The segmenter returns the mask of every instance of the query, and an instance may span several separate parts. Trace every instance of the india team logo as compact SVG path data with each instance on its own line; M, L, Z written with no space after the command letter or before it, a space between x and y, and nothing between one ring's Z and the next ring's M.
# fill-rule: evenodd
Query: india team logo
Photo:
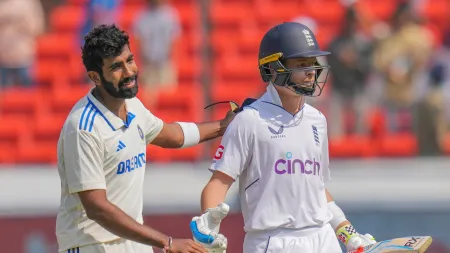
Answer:
M274 169L275 173L280 175L287 174L295 174L299 173L302 174L306 174L319 175L320 171L320 163L315 159L299 159L293 158L292 152L287 152L285 155L285 159L278 159L274 165Z
M144 135L142 130L140 126L138 125L137 124L138 131L141 139L144 140Z

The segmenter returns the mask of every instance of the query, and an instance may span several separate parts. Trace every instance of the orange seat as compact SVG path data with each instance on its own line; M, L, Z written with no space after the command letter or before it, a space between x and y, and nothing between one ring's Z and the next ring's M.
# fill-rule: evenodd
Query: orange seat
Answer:
M228 59L223 59L223 63L214 65L214 73L216 77L223 81L228 82L246 82L250 83L254 82L258 82L261 80L258 67L257 59L251 57L239 58L231 57Z
M181 4L182 3L175 5L174 6L177 11L177 12L181 26L182 26L183 30L188 31L192 31L197 28L198 29L200 25L200 14L199 5L195 3L187 3Z
M0 115L2 123L0 126L0 139L1 143L6 144L11 146L9 147L14 147L18 143L20 138L27 132L30 131L29 124L29 118L25 116L16 116Z
M360 1L356 4L361 7L365 14L372 19L379 19L384 21L388 21L392 15L396 7L395 1L390 1L370 0L366 0L364 1Z
M138 4L128 4L123 6L121 10L118 14L117 21L120 27L124 30L131 33L133 30L133 25L136 20L139 16L145 9L145 5L137 3Z
M419 13L425 18L431 20L431 21L442 20L448 21L448 12L450 9L450 2L446 0L434 0L432 1L425 1L422 7L422 8L419 9Z
M36 64L32 70L32 74L33 78L39 85L43 85L45 84L50 85L54 83L58 80L58 78L63 76L66 77L65 73L67 73L68 72L63 69L65 65L63 60L55 60L49 59L51 60L41 59L43 58L39 59L38 60Z
M198 114L196 114L189 110L177 109L157 109L152 112L155 116L156 116L160 118L164 121L168 123L179 121L189 122L194 121L198 121L202 120L198 116Z
M237 41L238 45L239 52L241 55L245 55L247 57L255 59L258 59L259 44L264 35L264 33L258 31L254 31L254 32L245 33L245 32L241 33Z
M70 32L77 33L81 28L83 26L86 19L86 14L85 7L81 4L69 5L61 5L54 8L50 14L50 25L54 32Z
M81 5L85 6L89 1L90 0L67 0L68 5L69 4L76 5Z
M51 100L49 101L51 108L51 112L54 113L68 114L78 101L86 95L87 95L92 86L84 84L80 84L72 86L68 87L66 86L60 87L62 88L57 87L51 91Z
M63 114L38 114L33 121L34 135L35 140L40 141L40 140L55 141L55 146L59 136L62 128L66 118Z
M443 153L447 155L450 155L450 133L448 133L445 137L443 147Z
M220 57L222 56L226 57L229 57L228 52L229 51L237 47L237 45L236 44L240 37L238 32L237 34L236 31L231 31L220 29L216 29L211 32L210 42L215 55L215 59L213 59L217 62L221 62L222 61L216 57Z
M332 23L341 22L344 15L345 10L343 6L339 1L331 0L315 0L313 4L307 5L307 15L316 20L318 24L328 23Z
M256 4L250 12L254 12L256 16L255 19L261 24L273 26L280 23L284 22L288 22L298 16L302 15L304 12L304 8L300 4L293 2L286 2L282 3L276 2L270 2L269 0L268 4Z
M0 164L15 164L17 161L17 148L13 145L7 142L5 142L0 139ZM0 168L2 167L1 165Z
M78 53L75 53L74 52L70 54L67 64L67 77L64 78L68 79L71 83L76 83L85 82L87 78L87 74L81 58L81 53L77 52Z
M194 162L199 160L203 154L202 149L200 146L194 146L192 147L180 149L171 149L173 150L165 149L164 151L166 155L170 156L171 160L171 161L176 162L181 162L179 161L188 162Z
M0 109L3 114L12 114L31 115L39 111L41 111L46 107L45 100L45 96L43 92L37 89L23 88L12 88L6 90L0 94Z
M151 163L151 162L155 162L164 163L178 161L189 161L193 162L198 161L201 157L202 153L202 147L199 145L187 148L179 149L166 149L153 145L147 145L147 161Z
M197 109L201 108L200 101L202 98L202 94L201 90L193 90L189 88L183 87L178 87L173 90L162 90L158 95L158 106L162 108L192 108L192 107Z
M235 27L252 14L252 12L249 5L244 2L221 3L217 2L212 2L210 9L210 21L214 27L225 26L230 26Z
M77 48L78 42L76 34L72 33L48 33L38 38L36 47L37 53L37 58L48 57L52 57L52 59L56 58L60 59L67 60L71 52L80 50Z
M125 5L133 5L140 4L144 5L147 1L148 0L123 0L122 4Z
M375 155L376 150L374 149L370 140L367 136L355 135L350 135L346 136L342 136L338 138L334 138L329 140L329 151L330 157L342 158L357 157L367 157Z
M36 163L55 164L57 161L57 143L54 141L41 141L37 142L30 142L25 145L20 146L18 152L17 160L23 163L31 163L35 164Z
M418 146L416 137L410 133L400 133L398 134L389 134L382 137L379 141L378 154L382 156L393 157L401 157L416 156L418 153Z
M0 124L0 164L4 163L13 164L18 162L17 152L19 145L27 144L26 139L32 134L31 131L28 118L23 116L15 116L1 115L2 124Z
M250 97L253 98L258 98L264 93L265 89L265 85L261 83L257 83L237 82L226 84L228 83L218 82L213 85L211 89L212 93L212 102L227 101L231 100L237 102L235 103L241 104L245 99Z
M197 57L192 58L188 57L182 57L176 62L176 66L178 73L178 80L181 81L196 81L200 77L201 69L201 62L199 58Z
M191 32L187 33L182 33L180 38L179 41L181 43L177 43L177 46L179 46L179 50L182 58L183 57L190 58L190 59L198 57L200 53L203 43L202 38L200 33L196 32Z

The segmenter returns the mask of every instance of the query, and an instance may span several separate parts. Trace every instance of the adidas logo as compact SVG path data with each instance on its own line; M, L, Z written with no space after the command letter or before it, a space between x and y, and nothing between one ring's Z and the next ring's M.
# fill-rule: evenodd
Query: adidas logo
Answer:
M116 152L118 152L126 147L126 146L123 142L119 140L118 148L117 148Z

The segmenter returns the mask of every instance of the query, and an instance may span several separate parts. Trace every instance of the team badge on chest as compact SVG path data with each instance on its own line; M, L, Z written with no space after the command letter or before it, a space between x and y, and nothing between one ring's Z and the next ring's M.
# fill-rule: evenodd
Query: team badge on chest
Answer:
M144 140L144 135L142 130L140 126L138 124L137 126L139 135L142 140Z

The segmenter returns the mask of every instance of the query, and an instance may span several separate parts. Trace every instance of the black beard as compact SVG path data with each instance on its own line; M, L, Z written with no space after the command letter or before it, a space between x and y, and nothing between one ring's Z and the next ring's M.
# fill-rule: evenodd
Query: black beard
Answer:
M115 88L113 83L108 81L104 78L103 74L100 74L100 78L102 83L103 88L108 92L108 94L115 98L128 99L133 98L137 95L138 91L138 74L135 75L131 77L125 78L119 81L118 88ZM135 83L136 82L134 86L130 88L124 88L125 83L129 82L135 80Z

